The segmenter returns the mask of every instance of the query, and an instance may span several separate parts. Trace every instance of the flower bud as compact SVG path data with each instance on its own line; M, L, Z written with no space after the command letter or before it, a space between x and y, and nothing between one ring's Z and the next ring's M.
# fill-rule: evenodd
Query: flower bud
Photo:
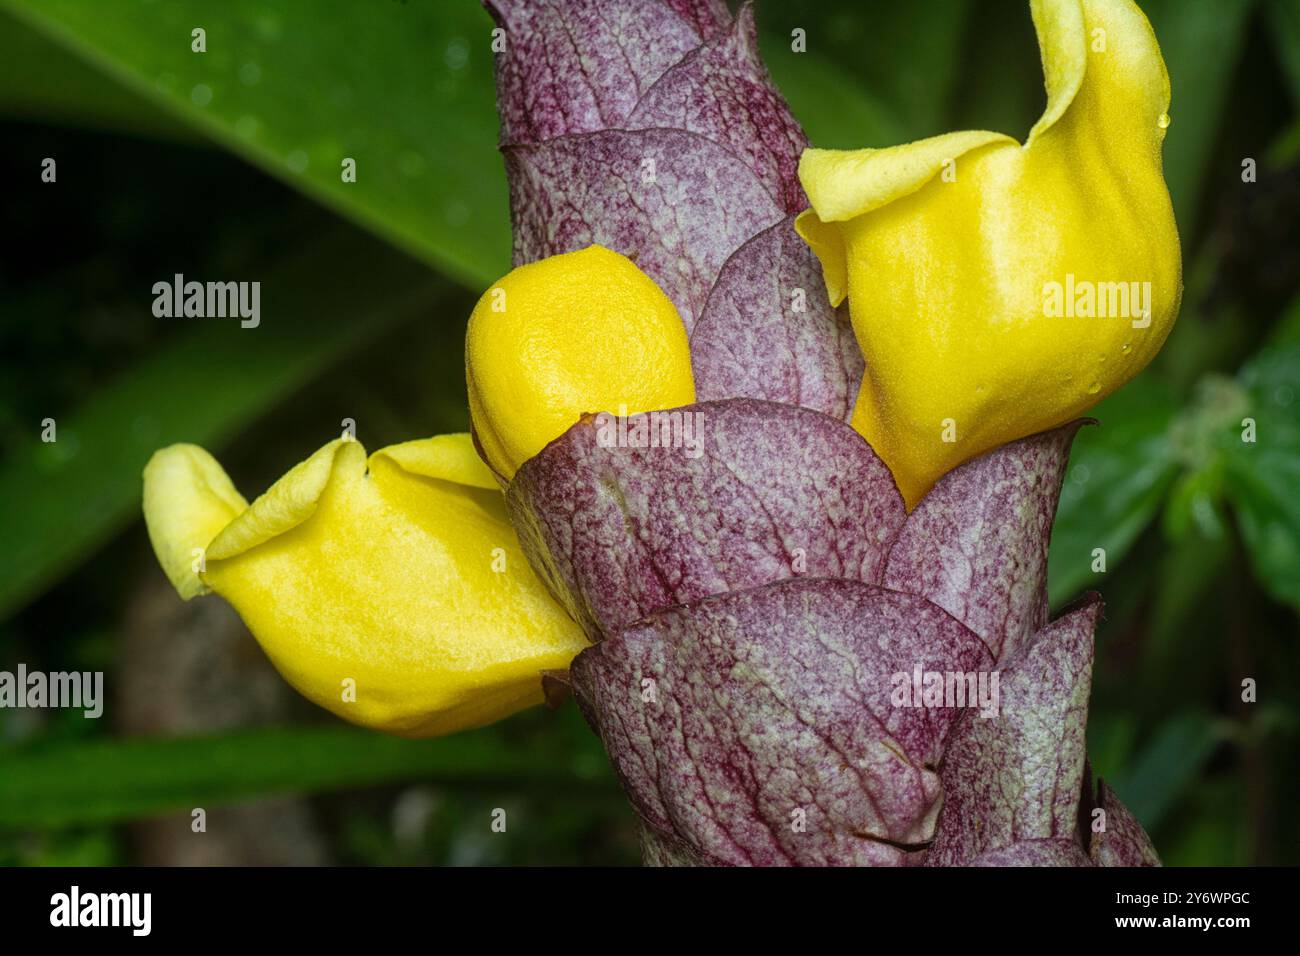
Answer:
M516 268L485 292L471 315L466 340L466 372L474 434L489 465L501 478L510 479L520 465L566 431L585 413L629 414L690 404L695 398L687 336L679 314L666 294L628 258L596 245L575 252L558 255Z

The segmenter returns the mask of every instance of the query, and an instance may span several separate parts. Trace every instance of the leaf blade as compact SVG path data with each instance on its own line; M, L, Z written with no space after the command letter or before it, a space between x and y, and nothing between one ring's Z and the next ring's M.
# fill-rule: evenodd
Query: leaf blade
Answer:
M56 441L46 444L34 438L0 466L0 500L22 504L11 509L0 559L0 619L51 584L129 522L139 498L141 471L153 449L172 442L186 440L218 447L264 411L354 348L406 317L438 293L442 283L405 257L392 255L372 240L339 235L327 238L264 277L267 290L260 326L242 330L237 319L212 319L143 362L78 409L56 418ZM305 290L297 303L276 299L279 288ZM354 321L357 313L368 315L368 322Z
M580 762L557 760L553 754L508 746L489 729L434 741L410 741L341 725L316 727L269 727L204 737L103 739L47 746L0 749L0 828L52 827L115 822L200 806L207 808L267 794L307 793L417 780L516 786L545 781L601 783L606 774L586 772Z

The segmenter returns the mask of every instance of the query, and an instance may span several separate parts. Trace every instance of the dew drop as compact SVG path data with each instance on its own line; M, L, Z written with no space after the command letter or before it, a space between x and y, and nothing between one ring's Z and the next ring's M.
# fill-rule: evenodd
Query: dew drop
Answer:
M1097 394L1100 390L1101 387L1099 382L1093 382L1088 389L1088 394Z
M469 43L461 37L455 37L448 44L444 52L444 61L449 69L453 71L463 70L467 66L469 58Z
M1126 355L1131 353L1132 349L1132 344L1127 342L1122 345L1121 352Z
M1171 118L1168 113L1162 113L1157 120L1158 127L1163 130L1168 129L1171 123Z

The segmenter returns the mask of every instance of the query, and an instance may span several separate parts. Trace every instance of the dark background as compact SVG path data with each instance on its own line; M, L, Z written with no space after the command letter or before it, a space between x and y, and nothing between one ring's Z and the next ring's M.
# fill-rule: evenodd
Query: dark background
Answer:
M488 18L472 0L268 1L0 0L0 179L4 184L4 247L0 270L0 669L104 669L109 702L100 721L61 711L0 710L0 863L635 863L634 825L597 744L572 707L523 714L491 729L417 744L346 727L290 692L219 598L180 603L156 565L139 517L139 471L154 448L179 439L206 445L250 499L353 420L367 448L465 427L463 324L479 291L508 268L509 230L493 106ZM1300 800L1298 627L1300 564L1300 1L1152 0L1147 3L1174 85L1165 166L1183 238L1186 292L1180 320L1157 363L1095 413L1102 423L1079 438L1053 543L1052 596L1057 607L1094 586L1106 596L1089 730L1092 759L1150 831L1167 864L1300 863L1294 807ZM758 2L767 64L817 146L883 146L964 127L1025 135L1045 100L1028 4L1005 0ZM262 326L153 317L151 285L174 275L262 281ZM1240 419L1260 422L1256 458L1243 458ZM339 157L357 158L358 183L340 183ZM190 52L192 28L206 29L208 53ZM39 181L44 157L57 159L57 183ZM44 418L57 420L58 442L38 441ZM207 810L207 833L191 833L191 810ZM505 835L488 828L496 807L509 812ZM1106 574L1090 570L1093 548L1107 549ZM792 29L806 30L807 53L790 52ZM1258 681L1257 703L1240 700L1245 677ZM1256 160L1257 182L1242 182L1243 159Z

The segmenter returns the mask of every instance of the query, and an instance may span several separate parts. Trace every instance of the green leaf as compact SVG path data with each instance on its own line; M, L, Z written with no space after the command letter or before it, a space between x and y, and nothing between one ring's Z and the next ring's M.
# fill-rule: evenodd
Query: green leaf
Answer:
M900 3L869 4L823 0L786 0L779 4L758 4L759 15L765 34L763 49L770 70L815 144L829 149L892 145L947 131L949 96L961 65L960 44L971 0L933 0L923 5ZM806 98L787 86L789 74L802 67L811 73L815 68L831 83L820 84L820 96ZM889 118L891 132L864 124L863 97L870 97L872 111ZM792 52L795 29L802 30L807 52ZM823 66L812 65L820 57Z
M1281 344L1300 343L1300 295L1298 295L1284 308L1274 327L1271 331L1268 340L1270 344Z
M986 3L979 6L979 15L971 17L960 65L961 81L954 92L955 121L949 125L951 129L984 129L998 131L1023 141L1040 116L1045 106L1042 66L1028 3L1008 3L991 5Z
M510 243L503 167L496 153L497 125L491 64L491 21L477 3L321 3L316 0L222 0L221 4L194 0L118 0L109 16L100 4L77 0L0 0L13 13L174 117L470 286L482 286L508 268ZM206 53L192 52L191 30L206 29ZM356 160L356 183L341 181L343 159Z
M1142 0L1141 5L1153 25L1170 75L1172 124L1164 142L1165 177L1173 200L1180 230L1184 237L1194 235L1196 215L1212 151L1222 120L1233 73L1242 51L1254 0Z
M153 451L166 444L184 440L217 447L350 350L430 305L445 286L416 263L361 235L328 237L262 278L261 325L244 330L237 319L171 320L199 322L199 326L141 363L81 408L56 418L56 442L38 441L41 423L31 422L32 440L0 465L0 501L6 502L5 548L0 549L0 619L55 581L63 571L91 557L100 544L138 515L142 469Z
M548 782L567 787L585 784L608 788L611 776L603 766L593 773L579 763L536 748L508 746L491 728L432 741L409 741L344 725L315 728L267 728L199 738L134 738L0 749L0 828L55 827L119 821L199 806L210 807L268 794L309 793L415 780L454 783L458 786L501 786L517 789Z
M791 52L788 40L764 34L761 38L762 52L770 75L813 144L821 148L849 149L890 146L906 140L907 134L895 115L882 103L861 87L860 82L823 58Z
M1144 374L1100 404L1092 414L1100 424L1080 430L1072 452L1053 531L1049 561L1049 593L1053 606L1059 607L1087 587L1101 584L1102 576L1093 570L1095 548L1104 549L1106 570L1113 570L1158 511L1162 497L1178 470L1167 435L1177 407L1171 391L1155 376Z
M195 142L200 139L193 131L162 113L150 102L114 83L105 82L103 75L46 37L0 9L0 116L66 124L148 136L172 141Z
M1174 808L1197 779L1216 747L1229 737L1227 727L1204 713L1190 712L1172 716L1163 723L1153 739L1141 750L1127 770L1116 775L1111 784L1135 816L1149 830L1159 825L1169 811Z
M1252 815L1242 810L1250 804L1245 781L1240 773L1214 775L1203 781L1189 794L1176 818L1160 833L1157 843L1162 862L1167 867L1201 866L1214 867L1259 865L1261 861L1251 858L1251 832Z
M1300 109L1300 0L1269 0L1268 10L1270 34L1275 45L1278 60L1289 81L1294 104Z
M1300 342L1266 349L1245 366L1238 378L1250 399L1249 417L1254 420L1254 442L1242 439L1247 427L1234 421L1222 437L1224 491L1231 504L1255 574L1265 589L1277 599L1300 609L1300 410Z

